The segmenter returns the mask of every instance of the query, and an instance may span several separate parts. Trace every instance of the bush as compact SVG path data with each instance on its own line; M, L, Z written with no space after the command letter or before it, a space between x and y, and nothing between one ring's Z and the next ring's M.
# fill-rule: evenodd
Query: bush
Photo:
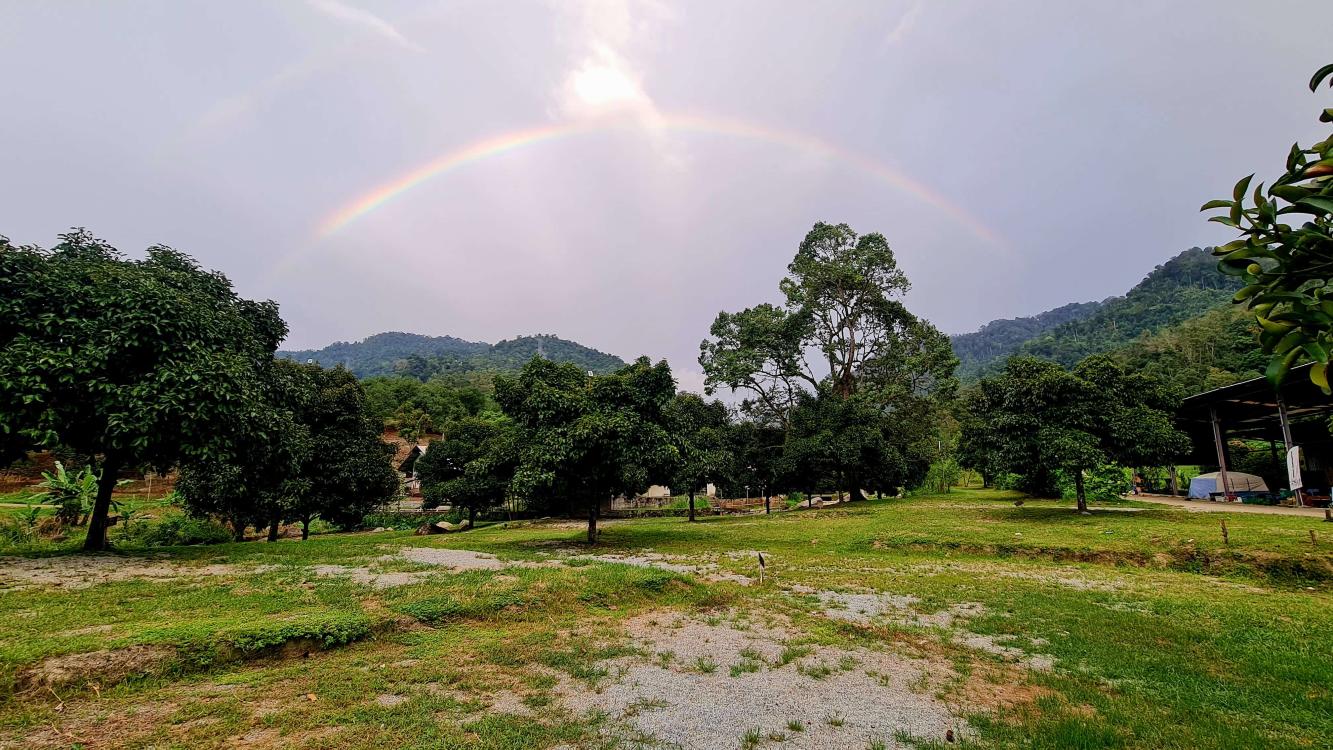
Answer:
M1128 470L1112 464L1106 464L1084 472L1085 495L1088 501L1101 502L1119 500L1130 487ZM1068 500L1076 500L1076 488L1073 476L1062 471L1057 479L1062 498Z
M996 489L1003 490L1017 490L1023 487L1025 479L1022 475L1006 472L996 476L993 483Z
M210 519L200 519L183 516L172 516L154 524L140 524L135 535L136 541L152 546L177 546L224 543L233 539L229 529L221 524Z

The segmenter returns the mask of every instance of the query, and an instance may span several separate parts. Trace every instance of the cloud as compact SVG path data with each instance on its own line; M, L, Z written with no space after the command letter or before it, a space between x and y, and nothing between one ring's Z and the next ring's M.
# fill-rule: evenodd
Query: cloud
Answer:
M307 4L312 8L338 21L359 26L369 30L405 48L418 53L425 51L422 47L406 38L389 22L369 11L349 5L338 0L307 0Z
M645 89L641 72L641 53L659 23L670 16L661 5L643 0L591 0L580 4L557 3L554 8L563 16L561 25L569 62L553 93L559 115L568 118L584 118L627 114L635 116L650 124L657 118L657 105Z

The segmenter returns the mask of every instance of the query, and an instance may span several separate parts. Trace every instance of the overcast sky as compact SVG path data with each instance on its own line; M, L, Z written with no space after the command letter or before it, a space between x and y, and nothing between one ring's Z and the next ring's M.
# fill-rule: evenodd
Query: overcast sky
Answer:
M1329 102L1305 88L1314 69L1333 60L1327 0L1158 2L895 0L876 2L592 2L293 0L38 2L0 2L0 232L15 242L49 245L69 226L84 226L129 253L163 242L227 274L245 296L276 299L291 328L289 347L314 347L392 329L489 341L532 332L551 332L626 357L668 357L687 387L697 382L697 347L715 313L769 301L802 235L820 219L885 234L913 284L908 306L949 332L1124 291L1155 265L1185 248L1228 238L1196 211L1250 171L1272 179L1292 143L1322 136L1316 113Z

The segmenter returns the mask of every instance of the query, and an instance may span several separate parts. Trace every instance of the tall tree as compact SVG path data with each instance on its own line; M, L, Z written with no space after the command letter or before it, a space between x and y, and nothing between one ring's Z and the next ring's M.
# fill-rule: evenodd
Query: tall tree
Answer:
M734 464L733 452L727 450L727 435L730 424L728 409L719 401L708 401L695 394L683 392L676 394L666 409L666 420L678 456L671 482L672 487L684 488L688 498L688 521L696 521L696 492L710 482L719 482L732 471Z
M241 300L223 275L203 270L187 255L163 246L150 247L144 260L131 260L82 229L63 235L51 251L0 241L0 435L18 435L35 445L63 446L98 458L99 484L85 544L87 550L104 549L109 506L119 470L144 465L164 472L186 457L205 459L225 453L227 440L261 402L260 375L287 331L274 303Z
M957 363L947 338L927 322L912 315L898 298L910 288L883 234L858 235L849 226L818 223L805 237L779 286L785 298L784 306L762 305L735 313L720 312L711 329L712 338L701 343L701 360L710 394L721 387L748 393L744 407L788 428L789 448L796 452L786 465L824 466L855 498L874 476L878 482L912 473L902 461L917 432L954 390L953 370ZM834 429L851 452L834 454L824 449L817 434ZM799 416L802 429L790 429ZM899 462L893 468L884 463L887 459ZM865 419L877 426L867 431Z
M1274 384L1282 382L1291 366L1304 357L1313 362L1309 378L1327 393L1331 391L1328 370L1330 351L1333 347L1333 133L1328 138L1306 149L1293 144L1287 158L1286 169L1265 192L1261 183L1249 192L1253 174L1235 183L1231 199L1211 200L1201 210L1224 209L1225 213L1208 219L1239 230L1242 237L1215 249L1222 272L1241 277L1246 284L1235 296L1235 302L1248 304L1262 328L1259 338L1263 351L1271 357L1265 373ZM1326 78L1333 87L1333 63L1318 69L1308 85L1315 92ZM1319 121L1333 124L1333 107L1322 111Z
M587 510L589 543L596 543L599 506L617 495L633 495L646 489L653 482L667 480L678 456L666 428L665 411L675 392L675 383L665 360L653 366L646 357L609 375L591 377L577 367L533 357L516 378L504 377L496 379L496 399L518 429L519 456L513 486L515 492L528 497L530 502L542 500L573 510L581 507Z

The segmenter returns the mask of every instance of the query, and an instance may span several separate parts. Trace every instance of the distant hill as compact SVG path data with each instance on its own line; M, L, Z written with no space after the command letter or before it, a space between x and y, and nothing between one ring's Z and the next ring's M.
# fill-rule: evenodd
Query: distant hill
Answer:
M600 373L610 372L627 364L620 358L550 334L524 336L492 344L468 341L450 336L435 337L403 332L387 332L373 335L359 342L336 342L319 350L286 350L277 352L278 356L303 362L313 360L326 367L343 365L360 378L384 375L403 375L424 380L436 374L464 374L474 372L505 372L517 370L537 353L553 361L574 363L582 369Z
M978 377L987 365L1003 360L1012 354L1024 343L1063 324L1086 318L1102 307L1102 302L1075 302L1029 317L994 320L975 332L951 336L954 350L960 361L958 372L959 378L972 379Z
M1240 285L1238 279L1220 274L1209 249L1195 247L1183 252L1157 267L1123 297L1112 297L1100 302L1074 303L1028 318L992 321L976 332L953 337L955 351L960 360L959 375L966 380L974 379L998 368L1010 355L1021 354L1043 357L1070 366L1091 354L1111 351L1135 341L1146 334L1152 334L1227 304Z

